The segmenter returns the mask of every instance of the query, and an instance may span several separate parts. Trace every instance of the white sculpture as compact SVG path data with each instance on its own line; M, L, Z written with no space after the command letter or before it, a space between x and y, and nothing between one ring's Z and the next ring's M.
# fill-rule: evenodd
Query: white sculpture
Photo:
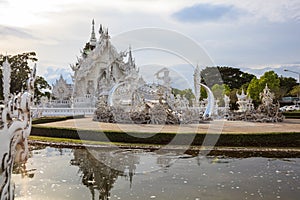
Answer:
M277 101L277 104L273 103L274 95L270 90L267 85L266 85L264 89L260 94L260 99L261 97L262 103L257 107L259 108L255 109L252 103L252 99L247 97L247 95L245 95L243 91L241 95L237 94L238 98L238 103L240 107L239 112L235 112L231 113L230 114L227 118L229 120L241 120L245 121L264 122L281 122L285 119L282 113L279 109L280 105Z
M230 105L230 100L229 96L225 95L224 96L224 104L225 102L224 110L224 116L227 117L228 117L228 115L230 110L230 106L229 103Z
M262 104L268 107L269 106L273 103L273 100L275 96L273 92L272 94L269 88L268 89L267 83L265 87L266 88L264 88L262 93L260 93L260 97L262 101Z
M223 106L227 109L231 108L230 107L229 105L230 101L230 98L226 95L224 95L224 100L225 106ZM229 111L229 110L228 109L228 111Z
M198 107L199 105L200 93L201 83L200 85L201 81L201 73L199 65L197 65L195 70L194 73L194 82L195 98L195 106Z
M36 69L36 64L27 83L27 91L18 94L9 98L10 78L10 65L6 60L3 67L4 71L3 76L4 105L0 105L1 109L1 115L0 121L1 125L0 136L0 157L1 161L0 172L0 200L13 199L14 195L13 186L11 183L11 175L13 167L14 162L18 162L23 161L27 159L28 149L27 139L29 136L31 129L32 119L30 109L30 107L33 101L33 94L35 77Z
M10 65L9 63L7 59L6 59L4 63L3 64L3 91L4 103L7 103L8 101L8 100L10 93L10 85L11 77L10 79L11 71Z
M170 88L171 84L171 79L169 75L170 72L169 71L167 68L164 68L155 73L155 75L158 80L162 80L164 82L161 84L168 88ZM163 76L160 76L161 73L163 73Z
M252 103L252 99L246 94L245 93L243 89L242 88L242 93L239 95L237 92L236 95L238 99L237 104L239 105L239 109L238 112L243 112L252 110L254 107Z

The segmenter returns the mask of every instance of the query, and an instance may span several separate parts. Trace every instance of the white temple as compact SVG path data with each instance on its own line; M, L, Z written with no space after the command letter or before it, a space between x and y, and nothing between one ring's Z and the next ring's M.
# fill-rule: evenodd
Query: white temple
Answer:
M200 96L200 87L204 87L201 83L200 67L198 65L194 72L194 84L195 98L192 103L184 97L179 95L175 96L172 93L170 72L166 67L153 74L157 82L155 83L146 83L143 79L132 55L131 46L128 51L118 52L111 42L108 30L100 25L99 36L96 38L95 29L95 24L93 19L91 35L76 63L70 66L74 73L72 77L73 83L69 84L64 80L62 76L56 81L53 87L51 100L44 106L37 108L38 116L46 115L93 114L100 105L108 107L113 107L118 110L123 110L124 112L137 111L145 102L149 106L159 103L168 104L169 107L178 113L184 113L188 108L196 117L200 117L200 113L205 113L206 118L210 118L214 105L214 100L212 92L208 91L211 97L203 103L199 102ZM210 90L207 86L204 90Z
M92 30L90 40L86 44L76 64L70 66L74 73L73 79L74 85L68 85L61 77L53 86L53 98L57 101L52 101L52 107L62 107L60 102L65 103L65 107L83 108L84 107L95 107L97 100L100 96L104 96L108 97L109 93L115 85L125 82L135 84L133 83L138 83L142 84L144 82L139 73L134 61L130 46L128 52L118 52L115 47L111 44L110 37L108 33L108 29L104 28L100 24L99 35L99 39L96 38L94 27L94 19L92 22ZM64 101L68 99L70 101ZM125 61L126 56L127 60Z
M74 73L72 77L73 83L69 85L61 76L53 86L52 95L52 99L48 102L36 108L37 116L70 115L93 115L94 120L106 122L129 123L175 124L182 123L197 123L202 120L208 120L214 118L228 118L229 120L244 119L244 113L250 113L251 116L245 118L251 118L261 119L258 115L251 114L255 112L252 100L243 90L241 94L236 93L238 99L239 111L231 113L229 105L230 101L229 97L224 96L225 107L219 107L218 103L215 99L212 91L205 85L201 81L201 73L199 65L195 68L193 76L194 86L194 93L195 99L188 99L178 94L176 95L172 93L172 80L169 68L162 68L157 73L153 72L153 76L157 82L146 83L140 74L132 55L131 46L128 51L118 52L111 42L108 30L100 25L98 40L94 28L95 24L93 19L91 35L89 40L86 44L75 64L70 66ZM271 102L272 96L266 87L262 97L263 104L274 106ZM200 91L201 87L207 92L208 98L200 101ZM276 116L266 121L280 121L282 116Z
M73 90L73 85L71 84L69 84L63 79L62 74L58 80L56 80L55 84L52 85L52 94L55 98L55 100L52 100L53 105L55 105L55 107L69 107L71 102L70 100L72 96Z

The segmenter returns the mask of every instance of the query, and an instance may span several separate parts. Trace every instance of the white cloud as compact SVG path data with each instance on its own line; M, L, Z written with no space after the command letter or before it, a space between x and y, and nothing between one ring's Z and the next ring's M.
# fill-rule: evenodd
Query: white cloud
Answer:
M71 83L72 81L71 73L71 69L67 68L59 68L47 67L43 75L45 77L46 77L47 82L49 82L51 84L55 83L55 82L62 74L63 78L68 82L66 83Z
M216 0L212 1L206 0L203 2L210 3L227 5L231 5L244 11L246 15L244 16L246 21L251 23L255 23L261 20L267 20L271 22L283 22L291 20L299 20L300 14L300 2L297 0L263 0L265 1L257 0L246 1L234 0L229 0L225 1L221 0ZM248 12L251 15L247 15Z
M79 51L90 38L91 19L95 18L97 26L101 23L109 27L111 35L115 36L122 32L145 27L156 27L169 29L177 31L195 40L198 44L203 46L217 64L222 65L248 66L255 67L277 62L279 67L285 63L295 63L299 60L300 42L299 38L300 30L298 22L300 13L299 1L289 0L265 1L255 0L249 1L229 0L225 1L221 0L186 1L178 0L170 1L157 0L153 1L137 0L117 0L109 2L105 1L81 0L55 0L49 1L31 0L27 1L19 0L12 0L5 3L0 2L2 10L0 14L0 27L13 27L13 32L7 32L0 31L3 39L0 44L1 53L15 54L27 51L35 51L39 59L38 70L39 74L47 74L47 68L51 66L56 69L68 69L70 64L76 62L76 55L79 55ZM224 22L211 21L207 23L182 23L173 18L172 14L182 9L200 3L205 3L215 5L230 5L244 12L238 19ZM157 39L159 43L164 40L165 36ZM25 37L21 33L29 34L32 38ZM161 62L158 58L157 63Z

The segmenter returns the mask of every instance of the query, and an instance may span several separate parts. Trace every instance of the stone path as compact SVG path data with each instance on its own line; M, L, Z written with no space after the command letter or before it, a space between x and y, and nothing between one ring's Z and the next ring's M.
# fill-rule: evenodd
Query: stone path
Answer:
M41 124L38 126L46 126L68 128L74 128L92 130L110 130L114 131L135 132L150 132L154 133L163 132L173 132L192 133L190 132L199 133L240 133L244 134L255 133L261 133L280 132L284 133L293 132L300 132L300 119L287 119L283 122L279 123L258 123L238 121L214 120L214 121L197 124L171 125L150 125L142 124L144 125L130 124L119 124L105 123L92 121L92 118L81 118L79 119L72 119L63 121Z

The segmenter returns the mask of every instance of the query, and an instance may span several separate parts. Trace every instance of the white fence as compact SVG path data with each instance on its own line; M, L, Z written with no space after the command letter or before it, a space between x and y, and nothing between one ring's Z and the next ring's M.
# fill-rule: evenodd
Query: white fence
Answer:
M34 117L51 116L64 116L81 115L85 115L85 116L89 115L93 115L96 109L97 108L31 108L32 112Z

